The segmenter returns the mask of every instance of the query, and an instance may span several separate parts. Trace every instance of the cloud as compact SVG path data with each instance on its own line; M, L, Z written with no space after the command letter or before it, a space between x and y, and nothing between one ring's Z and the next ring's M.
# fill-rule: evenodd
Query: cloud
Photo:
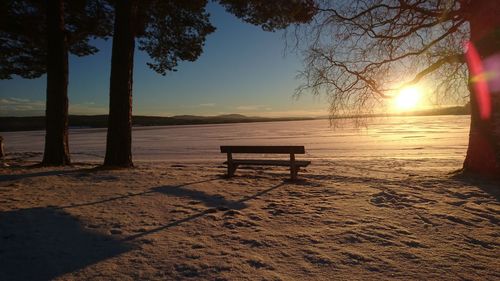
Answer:
M199 104L198 107L213 107L217 104L213 103L201 103L203 104Z
M70 102L69 109L69 114L84 115L93 115L108 114L109 109L107 105L97 104L93 102L82 102L84 103L72 104Z
M13 116L26 115L39 115L44 113L45 107L45 102L43 101L25 99L15 98L4 98L0 99L0 115L4 116L15 115Z
M38 116L45 115L45 101L25 99L15 98L12 97L8 98L0 98L0 116ZM105 105L100 105L93 102L82 102L84 103L72 104L70 102L69 109L69 114L83 114L87 115L98 114L107 114L109 108Z
M240 105L235 107L237 113L247 114L251 114L255 116L266 117L315 117L324 116L328 114L326 110L322 108L313 108L301 110L301 109L296 110L292 109L288 110L284 109L285 110L277 110L272 107L268 105Z
M264 111L256 113L255 115L263 117L320 117L327 116L328 112L326 110L322 109L313 109L309 110L294 110L272 111Z
M261 110L266 107L268 106L266 105L239 105L241 106L237 106L236 109L242 111L257 111Z
M186 108L200 108L215 107L216 105L216 103L200 103L202 104L192 105L183 105L179 107Z
M10 100L14 101L15 102L23 103L30 102L30 100L28 99L23 99L11 97Z

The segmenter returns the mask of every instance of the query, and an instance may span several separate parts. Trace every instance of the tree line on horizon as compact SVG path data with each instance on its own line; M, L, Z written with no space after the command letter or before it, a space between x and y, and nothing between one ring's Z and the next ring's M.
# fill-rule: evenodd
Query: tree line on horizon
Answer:
M497 0L392 0L358 1L302 0L213 0L244 21L261 27L266 31L272 31L294 25L299 26L292 35L297 37L297 47L305 46L303 51L305 68L301 75L303 83L297 90L297 95L305 92L329 97L331 117L348 110L359 112L369 111L395 91L394 84L402 86L411 85L426 79L436 81L436 93L454 91L459 96L462 88L468 89L468 98L471 110L471 122L468 148L462 172L500 178L500 16L500 7ZM139 0L49 0L43 1L7 0L0 3L0 79L9 79L13 74L32 79L47 72L46 138L43 165L63 165L69 163L67 136L67 94L68 52L80 56L91 55L98 50L89 43L90 38L113 38L110 84L110 105L104 166L133 166L131 151L131 123L133 58L136 42L139 50L147 52L152 60L147 66L163 75L175 70L179 60L195 61L202 52L206 36L214 31L206 11L207 0L181 1Z
M134 115L132 117L132 126L139 126L137 127L149 126L192 125L215 124L245 123L258 122L293 121L313 120L326 118L326 116L322 117L268 117L248 116L237 114L224 114L226 115L207 116L185 115L179 115L167 117ZM24 131L45 130L45 116L0 117L0 132ZM69 114L68 123L69 128L107 128L108 124L108 115L73 115Z

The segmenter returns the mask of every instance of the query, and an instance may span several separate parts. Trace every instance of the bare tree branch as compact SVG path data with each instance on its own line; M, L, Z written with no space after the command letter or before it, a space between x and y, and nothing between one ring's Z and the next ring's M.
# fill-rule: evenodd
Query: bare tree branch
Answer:
M294 33L298 39L295 45L301 47L305 56L304 69L298 76L304 82L296 90L296 96L306 93L328 96L332 116L345 115L353 112L363 114L377 109L382 110L394 92L402 87L418 83L427 83L436 90L436 94L448 97L449 93L444 89L455 89L451 92L463 97L467 87L466 70L464 70L463 43L468 40L469 28L461 6L458 0L384 0L362 1L337 1L317 0L318 15L309 26L296 29Z

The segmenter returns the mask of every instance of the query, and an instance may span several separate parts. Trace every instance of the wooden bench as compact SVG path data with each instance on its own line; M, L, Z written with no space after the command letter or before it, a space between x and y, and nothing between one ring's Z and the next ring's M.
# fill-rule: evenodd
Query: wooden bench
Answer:
M221 153L227 153L227 161L223 163L227 165L227 176L232 177L239 165L259 165L282 166L290 166L290 175L292 180L296 179L300 167L306 167L312 162L308 161L299 161L295 159L295 154L305 154L305 150L304 146L220 146ZM266 160L262 159L258 160L254 159L233 159L232 154L234 153L257 154L290 154L290 160Z

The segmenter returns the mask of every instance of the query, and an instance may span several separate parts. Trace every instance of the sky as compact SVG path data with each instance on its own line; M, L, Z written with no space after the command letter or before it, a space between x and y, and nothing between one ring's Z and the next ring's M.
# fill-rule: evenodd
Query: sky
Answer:
M150 60L147 54L136 50L134 64L133 115L168 116L190 114L207 116L237 113L249 116L282 117L287 116L327 116L327 103L319 97L304 95L297 99L293 97L294 90L302 82L295 77L303 67L299 54L284 50L286 45L282 31L272 33L264 31L260 28L243 22L216 5L210 5L208 9L211 15L211 22L218 29L208 36L203 53L196 62L180 62L177 72L170 72L166 77L158 74L145 65ZM111 59L111 40L93 41L100 50L96 55L79 58L70 55L68 92L70 103L69 114L107 114L108 110L110 65ZM17 76L10 80L0 80L0 116L38 116L44 114L45 106L46 75L36 79L23 79Z

